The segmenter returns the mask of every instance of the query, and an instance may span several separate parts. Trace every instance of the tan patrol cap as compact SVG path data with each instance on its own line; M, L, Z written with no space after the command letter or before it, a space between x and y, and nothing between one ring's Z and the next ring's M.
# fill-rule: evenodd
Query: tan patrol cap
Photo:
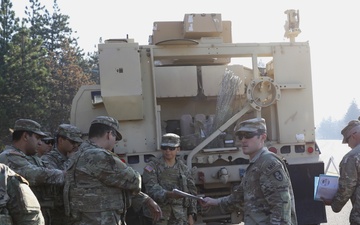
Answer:
M262 132L262 133L266 132L266 124L265 119L261 118L253 118L255 119L251 119L243 121L239 124L238 129L235 133L236 134L239 132Z
M108 126L114 129L115 129L117 137L116 140L119 141L122 139L122 136L119 130L119 122L115 119L111 117L107 116L98 116L90 123L93 124L103 124Z
M343 136L342 144L343 143L347 143L347 139L351 136L350 135L356 131L357 131L358 127L359 125L360 127L360 121L358 120L351 120L347 125L346 127L342 129L341 133Z
M82 135L82 133L80 129L75 126L68 124L62 124L58 126L57 135L59 135L67 138L71 140L79 143L83 142Z
M33 120L27 119L20 119L15 122L15 127L14 125L13 131L29 131L37 134L41 136L48 136L40 130L41 126L40 124Z

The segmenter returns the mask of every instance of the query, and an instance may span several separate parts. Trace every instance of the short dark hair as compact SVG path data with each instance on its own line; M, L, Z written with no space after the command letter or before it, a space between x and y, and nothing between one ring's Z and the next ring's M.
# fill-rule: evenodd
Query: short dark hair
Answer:
M12 134L12 140L15 141L19 141L21 138L23 134L24 133L28 133L31 137L33 134L33 132L29 131L19 130L15 130Z
M116 131L112 128L111 127L104 124L96 123L95 124L91 124L89 131L89 138L97 137L101 137L106 133L113 130L116 135Z
M60 137L64 139L68 139L68 138L62 135L56 134L55 141L56 144L57 142L58 144L59 140Z

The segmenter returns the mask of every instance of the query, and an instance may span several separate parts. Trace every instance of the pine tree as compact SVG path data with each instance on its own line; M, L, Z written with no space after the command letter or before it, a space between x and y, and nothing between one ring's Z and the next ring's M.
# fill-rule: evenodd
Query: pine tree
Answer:
M7 143L9 140L9 131L8 129L12 126L10 118L11 114L8 114L8 108L11 107L6 100L10 91L11 87L8 85L7 81L12 75L10 71L9 66L6 59L10 54L11 43L14 35L19 29L19 19L15 17L15 13L12 9L12 4L10 0L0 0L0 63L0 120L0 147Z
M64 123L69 123L70 112L71 108L72 100L80 86L94 83L89 80L91 75L84 72L83 68L89 71L87 68L88 65L84 59L84 52L78 47L77 39L72 36L72 30L69 26L69 17L62 14L56 0L54 0L52 15L44 7L40 5L38 0L30 0L31 6L25 14L29 17L25 20L29 23L32 37L41 37L43 40L43 46L48 52L48 56L44 59L50 72L48 87L52 87L47 100L47 105L49 110L43 120L43 124L50 132L54 132L59 124Z
M344 116L341 120L334 120L331 118L326 119L322 120L319 126L316 131L317 140L318 139L332 139L341 140L342 138L341 131L346 125L349 121L358 119L360 115L360 110L355 100L353 100Z
M78 61L77 52L68 42L64 41L61 46L60 54L57 54L56 59L58 60L49 60L48 65L53 71L51 84L52 88L52 95L51 100L49 103L51 107L51 111L49 120L56 121L56 126L62 123L69 123L70 119L70 113L73 99L78 90L82 85L87 84L93 84L90 80L88 75L84 74L82 69L79 65ZM52 52L49 58L55 57L54 51ZM52 127L53 130L56 127Z
M360 115L360 111L358 106L355 100L356 99L353 99L346 113L343 118L343 121L344 127L349 121L358 119Z

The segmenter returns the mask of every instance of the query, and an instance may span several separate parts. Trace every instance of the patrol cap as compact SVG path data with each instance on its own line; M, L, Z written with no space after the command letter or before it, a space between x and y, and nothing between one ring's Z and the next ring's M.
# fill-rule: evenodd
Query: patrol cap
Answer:
M162 139L161 146L178 147L180 146L180 138L177 134L171 133L167 133L162 136Z
M45 141L46 140L54 140L54 138L50 132L43 132L47 135L41 139Z
M57 131L57 135L65 137L71 140L79 143L83 142L82 135L82 133L80 129L75 126L74 126L70 124L60 124Z
M265 119L261 118L253 118L255 119L251 119L243 121L239 124L238 129L235 133L236 134L239 132L259 132L263 133L266 132L266 126Z
M93 124L103 124L108 126L114 129L115 129L117 137L116 136L116 140L120 141L122 138L122 136L119 130L119 122L115 119L111 117L107 116L98 116L90 123Z
M39 123L33 120L27 119L20 119L15 122L15 127L14 125L13 131L29 131L37 134L41 136L45 136L47 135L40 130L41 126Z
M348 138L355 132L358 131L360 125L360 121L358 120L351 120L347 125L346 127L342 129L341 133L343 136L342 144L343 143L347 143Z

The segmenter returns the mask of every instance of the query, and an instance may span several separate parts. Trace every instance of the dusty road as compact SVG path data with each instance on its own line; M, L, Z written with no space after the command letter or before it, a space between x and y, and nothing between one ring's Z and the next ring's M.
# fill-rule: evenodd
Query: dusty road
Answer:
M332 211L330 206L326 206L327 219L328 221L327 223L323 223L321 224L328 225L345 225L350 224L349 221L349 216L351 208L351 203L349 202L345 205L341 212L337 213L335 213Z

